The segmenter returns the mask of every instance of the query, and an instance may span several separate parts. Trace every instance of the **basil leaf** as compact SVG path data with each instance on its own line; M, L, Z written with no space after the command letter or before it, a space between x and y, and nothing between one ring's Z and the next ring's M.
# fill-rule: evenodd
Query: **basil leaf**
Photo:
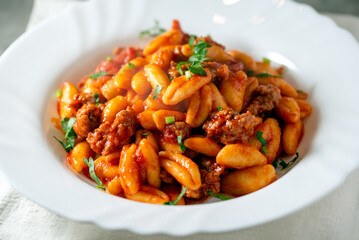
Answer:
M158 96L160 93L162 89L162 86L161 85L157 85L154 90L153 99L154 100L155 100L159 97Z
M221 111L222 110L222 106L221 106L217 108L217 111Z
M61 141L54 136L54 137L63 147L66 151L67 152L71 151L74 148L75 144L75 139L77 135L73 129L73 125L76 121L76 117L75 119L74 117L69 119L67 118L61 119L61 125L64 132L65 132L64 141Z
M165 201L164 205L176 205L178 201L182 198L186 191L188 187L184 187L186 188L183 188L181 192L178 196L174 201L166 202Z
M283 160L282 159L278 159L274 160L272 164L274 168L277 168L279 164L279 167L280 165L282 169L280 170L283 170L293 165L299 158L299 154L300 153L296 152L296 156L290 161L287 163Z
M184 75L183 70L182 72L181 66L186 64L189 62L181 61L183 62L179 62L176 66L176 68L181 75Z
M227 200L232 199L232 198L222 194L217 193L216 195L214 192L207 189L206 192L211 196L217 198L221 200Z
M100 71L102 72L92 74L88 76L90 79L96 79L103 76L109 75L110 74L104 71Z
M180 146L181 149L184 153L186 151L186 147L182 142L182 135L178 135L180 136L177 136L177 141Z
M193 48L194 40L194 35L191 35L189 41L189 45L192 49Z
M200 69L202 68L197 68L190 66L188 66L189 70L194 74L204 76L206 76L206 72L202 69L204 68Z
M94 169L94 162L91 156L88 161L86 157L83 160L83 161L89 168L89 172L91 177L97 184L97 188L104 190L105 190L105 189L102 184L101 180L97 177Z
M100 103L100 101L99 94L97 93L94 94L95 100L95 104L97 107Z
M271 60L265 57L263 57L263 62L269 64L271 63Z

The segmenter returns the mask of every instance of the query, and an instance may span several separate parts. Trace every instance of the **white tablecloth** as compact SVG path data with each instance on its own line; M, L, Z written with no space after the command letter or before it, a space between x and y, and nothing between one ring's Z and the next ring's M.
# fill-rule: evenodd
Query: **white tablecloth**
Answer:
M349 176L345 184L326 197L312 205L298 212L283 218L260 226L233 232L217 234L198 234L188 237L192 239L204 239L208 240L215 239L253 239L257 240L266 239L280 240L285 239L299 239L359 239L359 170ZM84 239L88 240L95 239L172 239L165 235L141 236L127 231L112 231L104 230L92 224L75 222L59 216L37 205L11 188L5 181L0 178L0 240L25 239L29 240L34 239L38 240L47 239L77 239ZM67 6L70 0L35 0L33 11L28 26L30 28L47 17L60 11ZM330 14L330 17L340 26L349 30L359 41L359 18L351 16Z

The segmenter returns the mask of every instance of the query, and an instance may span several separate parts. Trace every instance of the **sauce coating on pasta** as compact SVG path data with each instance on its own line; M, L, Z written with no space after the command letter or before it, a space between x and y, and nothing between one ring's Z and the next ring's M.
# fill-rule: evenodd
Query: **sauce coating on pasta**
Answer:
M64 83L58 95L58 111L65 140L58 140L68 153L66 160L75 171L83 174L95 181L99 188L113 195L141 202L171 205L182 205L202 202L211 196L224 200L257 191L276 180L277 176L276 169L279 157L297 155L291 163L279 164L283 168L298 160L297 148L304 132L303 120L311 115L312 108L306 100L307 94L297 89L284 80L284 67L274 68L269 59L264 58L260 63L244 53L236 50L227 51L224 46L216 42L210 37L199 37L183 32L178 21L174 19L172 28L156 37L144 48L126 47L119 47L114 50L114 57L109 57L101 62L94 71L80 80L77 86L69 82Z

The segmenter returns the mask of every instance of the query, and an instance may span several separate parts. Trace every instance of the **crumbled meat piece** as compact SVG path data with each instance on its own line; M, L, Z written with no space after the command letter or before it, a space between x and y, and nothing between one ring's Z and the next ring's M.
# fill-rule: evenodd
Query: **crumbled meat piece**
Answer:
M228 66L229 71L233 72L234 73L238 72L239 71L243 71L244 69L244 64L242 62L236 61L230 61L225 64Z
M94 95L94 93L85 93L81 92L83 93L75 94L74 98L70 101L70 106L72 106L78 109L82 107L84 104L89 103L96 104L96 99Z
M257 118L249 112L242 114L240 114L232 110L226 109L211 114L210 118L204 123L203 128L209 138L222 142L223 144L240 143L248 143L249 139L254 133L255 127L261 123L261 120Z
M100 108L90 103L84 105L77 111L76 116L76 121L73 126L73 128L77 135L81 136L82 137L87 137L89 132L91 131L99 125L100 118L101 112Z
M90 145L93 150L97 153L102 155L106 155L118 149L124 145L130 143L130 139L134 134L138 125L137 122L135 113L129 108L127 110L123 110L117 113L115 120L112 122L107 122L103 123L94 131L89 134L86 140Z
M175 123L165 125L165 128L162 133L163 135L163 140L170 143L177 143L177 137L181 135L182 135L182 139L188 138L190 136L191 132L191 126L184 122L173 122Z
M252 115L258 115L262 113L270 111L276 107L280 100L281 96L279 88L271 84L266 84L268 85L259 85L254 91L254 97L252 101L245 111L249 111Z
M212 78L212 80L211 80L214 84L218 84L219 82L228 78L229 72L227 65L216 62L203 62L202 64L204 68L206 68L210 70Z
M215 160L208 158L202 158L200 162L200 167L208 171L212 172L216 172L220 174L223 174L225 170L225 166L218 164Z
M207 190L211 191L214 193L218 193L220 190L220 173L212 171L213 172L202 169L200 170L202 185L198 190L193 190L187 189L185 195L185 197L195 199L200 199L208 195Z
M171 61L170 63L170 67L168 71L168 73L170 77L171 78L173 79L179 77L180 75L180 74L177 69L177 67L176 69L177 63L175 61ZM181 68L184 72L186 69L186 68L183 64Z

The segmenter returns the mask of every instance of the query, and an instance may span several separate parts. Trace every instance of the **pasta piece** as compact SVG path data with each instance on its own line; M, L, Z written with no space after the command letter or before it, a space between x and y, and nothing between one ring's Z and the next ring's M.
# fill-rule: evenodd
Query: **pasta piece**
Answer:
M171 201L175 201L178 197L180 193L180 190L175 185L171 184L165 184L162 188L163 191L169 196L170 200ZM178 200L176 205L185 205L185 202L184 197L183 197Z
M104 97L108 100L110 100L115 97L119 95L123 95L125 94L125 90L123 89L117 88L115 84L114 80L108 80L101 88L101 92Z
M140 99L136 101L135 101L132 106L131 109L132 107L132 109L135 113L137 115L144 111L144 101Z
M111 122L115 119L117 113L121 111L126 109L128 105L127 99L121 96L118 96L114 98L107 102L106 106L102 112L101 115L101 123L108 121Z
M155 111L150 110L146 110L137 115L137 119L138 119L142 127L147 130L153 130L157 129L156 123L154 121L153 117L153 113L155 113Z
M224 109L228 108L228 106L222 95L219 91L217 87L212 83L211 83L207 85L211 88L212 96L212 111L217 111L219 109Z
M146 176L148 184L153 186L157 188L159 188L161 184L160 173L160 167L159 160L158 156L156 152L153 148L151 143L145 139L142 139L139 145L138 150L141 155L143 159L143 163L145 167L146 172Z
M163 70L167 70L169 69L171 60L173 60L174 56L174 54L175 46L171 45L173 46L169 46L163 47L161 48L152 55L149 63L157 66Z
M167 194L158 189L151 186L148 186L144 185L140 187L139 191L134 194L130 194L125 192L125 197L128 199L141 202L156 204L162 204L162 206L165 202L169 202L170 200Z
M122 188L124 189L125 194L134 194L138 192L140 187L140 179L139 170L135 159L135 155L137 147L137 145L135 144L130 144L125 146L124 146L122 150L121 155L119 167L119 171Z
M247 81L247 82L244 95L243 102L243 107L241 108L246 109L248 107L253 98L254 92L255 90L259 85L257 78L253 77L249 77Z
M265 85L267 84L271 84L276 86L280 89L282 97L283 96L284 96L296 98L298 95L298 94L295 88L287 82L281 78L275 77L260 77L259 79L258 77L259 84Z
M90 157L94 157L94 153L91 148L89 144L85 141L76 144L74 148L67 154L66 160L75 171L80 173L83 169L87 167L86 163L84 163L83 159L85 158L89 159Z
M129 89L131 85L131 80L134 75L142 68L139 68L147 64L147 61L143 58L136 58L132 60L127 64L123 65L119 71L114 77L114 82L117 88L125 89ZM131 67L132 65L136 66L132 69Z
M208 52L206 56L207 57L211 59L211 61L223 62L227 62L231 60L231 56L220 47L215 45L212 45L209 49L208 47Z
M167 110L159 110L153 113L153 121L155 122L157 129L161 131L164 130L166 123L166 117L174 117L175 121L184 121L186 118L186 114L180 112Z
M310 116L312 112L312 108L310 104L306 101L301 99L295 99L300 109L300 118L303 119L304 119Z
M259 165L263 165L267 163L266 157L262 154L255 148L250 145L239 143L235 144L228 144L221 149L216 158L216 162L219 164L227 166L227 167L240 169L253 166Z
M236 170L227 175L222 178L221 183L221 191L231 194L241 196L258 190L268 185L274 181L277 176L276 172L273 166L269 164L266 165L250 167L245 169L240 170Z
M173 153L183 154L184 152L181 148L179 144L178 143L168 142L166 141L162 138L160 138L159 141L159 145L161 150L166 151L175 152Z
M191 96L197 91L205 85L209 83L211 79L211 74L209 70L204 68L204 72L205 71L207 75L206 76L194 75L189 79L187 80L185 75L176 78L172 80L172 81L164 93L162 97L163 104L164 103L168 105L175 105L181 101Z
M149 131L140 129L136 133L136 138L135 143L139 145L142 139L146 139L151 145L153 149L154 149L157 154L159 150L156 140L156 139L153 133Z
M186 147L195 151L203 154L210 157L216 157L222 148L222 147L212 140L204 137L191 137L184 140L184 144Z
M161 47L172 45L180 44L182 42L183 36L183 35L182 31L175 29L174 30L170 30L152 40L145 48L144 47L143 54L146 56L151 54L155 52Z
M175 153L166 151L163 151L159 153L161 165L164 169L174 177L178 182L192 190L196 190L200 188L201 184L201 176L197 164L190 159L180 154Z
M230 50L228 53L236 60L242 62L244 64L245 70L256 70L256 64L255 62L251 57L244 53L236 50Z
M212 109L212 93L211 88L207 85L203 87L199 90L199 91L192 95L186 117L186 123L187 123L193 127L198 127L204 123L210 114Z
M170 81L166 73L159 67L158 66L149 64L150 65L146 65L144 69L146 75L153 89L154 89L158 86L160 86L162 87L162 91L165 91L168 86L170 85Z
M119 168L118 170L119 161L121 154L120 150L116 152L114 152L107 155L103 155L98 158L94 161L95 171L96 175L101 179L104 178L111 179L115 178L118 174Z
M287 123L294 123L300 120L300 109L295 99L293 98L286 97L282 97L280 100L278 105L275 109L275 113Z
M107 192L113 195L118 195L122 193L123 191L121 184L120 178L118 174L115 178L114 178L108 183L106 188Z
M243 104L244 95L247 82L247 78L246 74L242 71L240 71L233 74L231 74L227 80L221 82L219 86L219 89L221 93L224 97L229 106L234 110L238 112L240 112L242 108Z
M58 106L59 114L61 119L65 118L69 118L77 116L76 115L76 108L70 105L71 101L78 92L77 88L71 83L69 82L64 82L62 88L62 95L60 99L58 101Z
M304 129L303 124L301 120L298 121L294 123L287 123L284 125L282 138L283 146L284 151L289 155L293 155L296 153L297 149L302 137Z
M136 73L132 78L131 83L131 88L139 95L144 95L148 94L151 90L151 86L147 79L147 78L143 69L142 69Z

